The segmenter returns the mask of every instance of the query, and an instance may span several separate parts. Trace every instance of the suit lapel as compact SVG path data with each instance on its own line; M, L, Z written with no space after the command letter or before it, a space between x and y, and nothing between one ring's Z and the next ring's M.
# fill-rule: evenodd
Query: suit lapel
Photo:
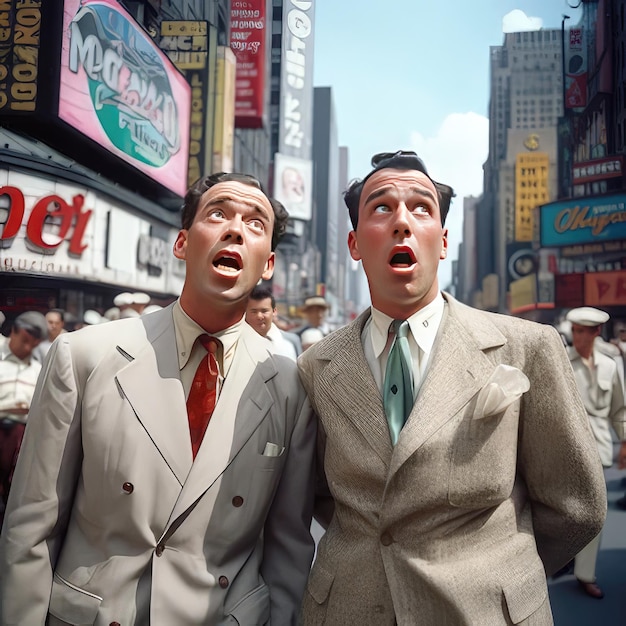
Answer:
M388 426L382 403L382 398L365 357L361 340L361 333L369 315L369 309L343 331L339 331L330 335L320 347L318 359L330 361L320 376L320 387L328 389L327 397L337 404L343 414L361 433L373 450L388 467L392 452Z
M484 355L484 348L505 344L506 339L486 318L446 296L448 306L434 346L429 367L414 406L394 448L390 471L390 476L438 430L458 413L484 385L494 369L494 364Z
M220 477L267 415L274 399L267 388L267 381L274 377L277 372L275 364L271 358L265 343L251 328L244 326L236 349L235 356L199 450L171 516L171 522L182 514L200 498Z
M182 485L186 479L192 464L192 459L184 391L180 378L177 350L171 307L141 319L145 328L148 343L134 354L129 346L121 345L117 348L131 361L115 375L117 384L130 403L137 417L165 461Z

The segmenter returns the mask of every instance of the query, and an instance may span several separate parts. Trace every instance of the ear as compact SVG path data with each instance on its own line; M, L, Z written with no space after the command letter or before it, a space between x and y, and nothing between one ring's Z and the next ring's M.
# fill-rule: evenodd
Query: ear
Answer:
M357 261L361 260L361 256L358 249L358 244L355 230L351 230L348 235L348 246L350 254L353 260Z
M448 229L444 229L442 239L442 247L440 255L440 259L445 259L447 256L448 238L447 240L448 234Z
M265 268L261 276L265 280L269 280L272 276L274 271L275 257L275 252L272 251L267 261L266 260Z
M187 239L188 231L185 229L179 231L178 235L173 247L173 252L175 257L182 260L186 260L186 255Z

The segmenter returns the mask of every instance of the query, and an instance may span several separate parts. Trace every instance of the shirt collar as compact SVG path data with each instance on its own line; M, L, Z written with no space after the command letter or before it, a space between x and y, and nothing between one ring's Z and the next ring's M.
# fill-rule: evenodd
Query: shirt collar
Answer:
M182 369L188 361L194 346L196 339L203 334L208 334L205 330L192 319L187 314L183 309L178 299L173 308L173 316L178 352L179 368ZM227 328L211 335L220 340L223 347L223 359L225 363L230 361L237 342L241 333L242 327L245 322L245 315L238 322Z
M445 302L440 292L434 300L408 318L409 325L414 339L424 353L430 354L442 318ZM371 306L372 323L371 330L372 345L376 358L380 357L385 348L388 340L389 328L394 319Z

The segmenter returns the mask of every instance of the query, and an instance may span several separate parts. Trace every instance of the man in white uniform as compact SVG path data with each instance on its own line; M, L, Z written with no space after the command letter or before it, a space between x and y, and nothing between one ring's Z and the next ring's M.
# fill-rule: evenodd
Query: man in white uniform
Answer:
M609 320L609 315L604 311L590 307L579 307L568 312L566 319L572 323L572 345L568 350L575 377L597 444L602 464L606 469L613 465L613 445L611 425L622 442L618 456L618 465L621 470L626 467L626 435L625 428L626 414L623 391L615 360L598 350L596 339L600 334L602 325ZM575 558L574 573L582 588L589 595L597 599L605 597L602 589L597 585L595 572L601 534L597 535Z

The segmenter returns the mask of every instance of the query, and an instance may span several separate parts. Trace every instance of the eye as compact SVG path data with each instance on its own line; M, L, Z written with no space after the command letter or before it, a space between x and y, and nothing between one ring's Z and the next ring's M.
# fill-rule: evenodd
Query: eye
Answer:
M216 208L214 208L207 213L207 218L212 219L220 220L225 219L225 215L222 209Z
M423 214L430 214L431 210L429 206L425 204L421 203L419 203L414 207L413 211L414 213Z
M374 213L386 213L390 212L390 208L386 205L382 204L375 206L373 210Z
M263 220L255 218L248 220L248 225L253 231L261 233L265 231L265 224Z

